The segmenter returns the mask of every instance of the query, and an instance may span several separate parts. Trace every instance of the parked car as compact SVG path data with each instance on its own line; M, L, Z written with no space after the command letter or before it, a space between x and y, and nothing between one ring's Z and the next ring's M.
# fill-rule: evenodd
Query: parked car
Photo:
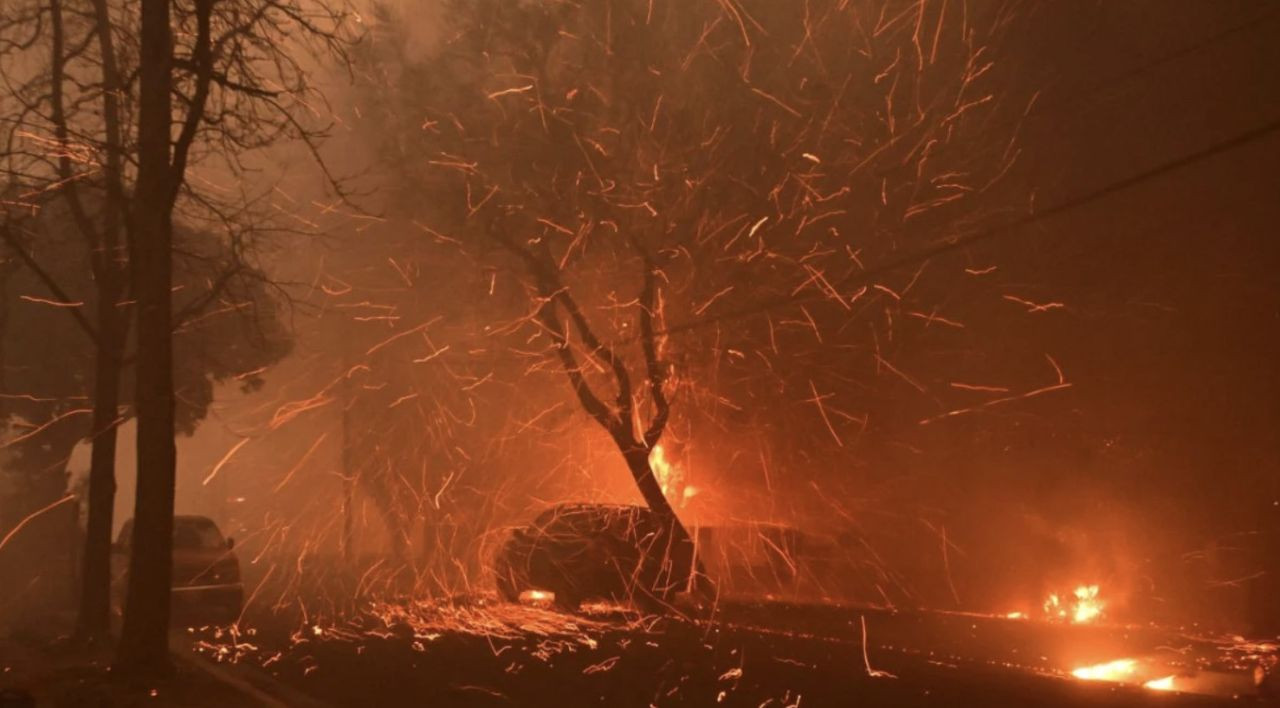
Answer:
M848 550L832 537L805 532L797 528L777 523L748 522L713 526L703 526L692 529L699 555L711 576L715 577L722 597L753 600L829 601L838 597L839 591L855 574Z
M596 599L630 604L645 611L659 611L672 602L676 594L687 590L693 565L692 544L675 542L672 525L645 507L578 503L557 505L543 512L529 525L514 529L494 560L494 570L499 594L513 603L527 597L546 598L565 610L576 610L583 601Z
M243 589L238 558L234 551L234 539L224 537L214 521L204 516L175 516L173 534L172 611L177 617L230 623L238 618L243 605ZM113 547L112 562L114 595L118 612L123 608L133 529L133 519L125 522Z

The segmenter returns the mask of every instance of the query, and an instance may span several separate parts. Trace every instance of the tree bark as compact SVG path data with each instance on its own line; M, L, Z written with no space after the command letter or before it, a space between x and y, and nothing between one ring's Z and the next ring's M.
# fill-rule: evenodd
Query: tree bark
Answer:
M119 104L120 80L112 33L113 28L107 0L94 0L93 4L103 77L102 101L106 152L105 178L106 191L101 244L88 238L97 289L97 353L86 532L82 561L82 585L77 634L82 640L93 641L106 637L109 631L111 606L111 553L114 497L116 490L115 467L119 419L120 375L129 317L121 309L119 301L125 287L126 272L119 262L120 228L126 201L122 179L121 117Z
M643 434L636 430L632 415L634 408L630 373L622 356L598 339L582 309L561 279L554 263L545 252L541 256L514 241L497 228L489 232L503 247L520 257L533 277L543 300L535 315L552 341L561 365L581 405L609 434L624 457L631 475L646 504L671 530L667 560L675 564L688 564L695 591L701 589L703 570L695 555L693 539L664 493L649 460L650 454L662 435L669 420L670 404L664 389L666 376L663 363L659 360L656 335L653 324L657 293L657 268L649 254L633 238L632 243L643 259L643 285L638 298L640 331L646 371L655 412ZM570 342L570 326L577 331L586 354L610 369L617 387L616 408L610 408L592 388L585 376ZM568 323L561 321L560 309L567 315Z
M135 401L137 416L137 487L132 545L124 624L116 661L124 671L153 674L171 672L168 643L171 598L173 513L176 458L174 438L174 403L172 347L171 259L173 188L170 162L172 65L169 0L141 0L138 157L137 187L130 217L130 246L134 295L137 301L138 345Z
M632 477L646 504L670 530L665 560L671 564L671 570L676 578L688 577L691 591L703 591L705 571L696 555L696 549L692 537L663 492L649 460L649 449L641 444L633 441L616 440L623 453Z
M99 294L97 325L100 338L97 352L86 533L82 559L82 586L77 627L77 637L87 641L100 640L109 634L111 572L110 563L114 497L116 490L115 467L119 421L120 363L124 325L117 310L118 287L104 282Z

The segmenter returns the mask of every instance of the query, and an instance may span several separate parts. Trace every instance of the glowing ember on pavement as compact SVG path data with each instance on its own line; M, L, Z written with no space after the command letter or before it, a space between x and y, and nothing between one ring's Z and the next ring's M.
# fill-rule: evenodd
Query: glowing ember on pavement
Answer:
M1094 680L1120 682L1130 680L1136 672L1137 666L1137 661L1130 658L1123 658L1100 664L1082 667L1072 670L1071 674L1075 677L1084 680Z
M554 592L535 589L527 590L520 593L519 600L523 604L538 606L543 606L548 605L554 602L556 596Z

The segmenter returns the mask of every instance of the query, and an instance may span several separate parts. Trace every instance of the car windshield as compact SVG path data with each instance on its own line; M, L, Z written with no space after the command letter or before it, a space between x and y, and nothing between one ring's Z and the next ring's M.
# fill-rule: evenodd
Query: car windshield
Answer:
M202 519L195 520L175 520L173 544L176 549L213 549L222 548L226 545L217 527L210 521Z

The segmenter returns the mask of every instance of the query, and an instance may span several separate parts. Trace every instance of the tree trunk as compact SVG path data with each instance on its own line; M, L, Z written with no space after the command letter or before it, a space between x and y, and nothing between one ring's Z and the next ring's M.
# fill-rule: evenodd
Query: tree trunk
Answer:
M87 642L105 638L109 632L111 572L110 565L114 496L116 491L115 466L118 433L121 347L123 325L117 309L118 289L114 283L103 283L99 292L97 321L99 337L96 365L90 472L89 476L87 525L82 560L82 586L77 627L77 636Z
M649 461L649 452L641 445L633 443L627 444L619 443L630 472L638 488L648 507L659 515L676 519L679 524L676 512L663 492ZM679 531L684 531L682 523Z
M121 114L118 97L122 90L112 34L113 29L108 0L93 0L102 71L102 111L106 143L105 177L107 198L103 218L101 243L90 239L89 248L102 250L92 258L97 289L97 352L87 524L83 553L81 601L76 634L83 640L92 641L105 637L109 632L111 608L111 536L116 485L115 462L118 436L120 381L123 351L130 320L119 301L126 284L126 272L120 262L120 232L126 204L122 182Z
M124 624L117 659L122 666L146 672L168 669L168 645L176 455L174 439L174 410L171 327L170 219L167 213L145 208L146 200L138 199L133 267L137 302L138 344L135 401L137 416L137 480L133 534Z
M154 674L171 672L168 643L171 598L173 513L176 459L174 436L174 401L172 348L171 257L173 189L170 160L172 65L169 0L141 0L138 155L137 187L130 222L131 265L138 323L135 402L137 417L137 487L132 546L123 630L117 654L117 666L126 671Z
M702 587L702 578L705 574L701 564L696 557L694 543L691 535L664 494L650 463L648 450L638 443L625 444L619 441L630 472L647 505L671 530L666 560L670 562L676 578L688 576L691 582L688 589L696 591Z

